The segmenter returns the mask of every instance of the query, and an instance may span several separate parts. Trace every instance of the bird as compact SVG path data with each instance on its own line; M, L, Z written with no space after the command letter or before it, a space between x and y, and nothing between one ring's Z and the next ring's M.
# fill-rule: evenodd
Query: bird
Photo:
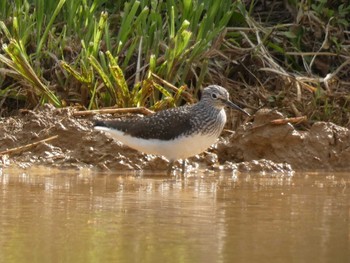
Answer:
M227 119L225 111L226 106L239 111L249 116L250 114L229 100L229 92L224 88L218 85L209 85L203 89L201 98L197 103L190 105L185 105L160 111L148 116L128 119L97 120L94 125L94 129L105 132L114 139L132 148L144 153L163 156L170 161L168 173L171 173L172 166L173 162L182 159L183 163L182 169L182 173L185 174L185 159L192 156L199 154L204 151L216 142L223 129Z

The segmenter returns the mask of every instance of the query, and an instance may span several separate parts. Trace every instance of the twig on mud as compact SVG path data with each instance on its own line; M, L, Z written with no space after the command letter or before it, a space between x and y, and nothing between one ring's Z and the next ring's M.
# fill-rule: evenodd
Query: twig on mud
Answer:
M144 107L141 107L137 108L111 108L95 110L77 111L73 112L73 116L77 117L78 116L89 116L99 114L105 114L124 113L138 113L142 114L147 115L153 114L154 112Z
M265 123L251 128L251 130L255 130L261 128L262 128L269 125L283 125L288 123L297 124L301 123L302 122L307 121L307 116L303 116L299 117L285 118L275 119Z
M273 124L280 125L289 123L298 124L307 120L307 116L302 116L300 117L296 117L280 119L271 120L270 123Z
M57 136L59 135L55 135L48 138L32 143L17 147L13 148L0 152L0 156L7 154L12 154L20 152L26 150L35 146L41 143L42 143L53 140L59 137Z

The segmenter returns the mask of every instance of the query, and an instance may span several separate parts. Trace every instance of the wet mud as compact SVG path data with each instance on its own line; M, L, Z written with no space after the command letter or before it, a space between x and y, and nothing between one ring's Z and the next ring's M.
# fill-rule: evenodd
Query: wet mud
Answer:
M285 118L282 114L276 111L261 109L245 124L239 126L235 132L224 132L218 143L202 154L189 158L188 167L193 170L203 169L214 170L232 170L242 172L291 172L295 170L344 170L350 168L350 130L331 123L316 122L306 131L297 130L291 123L277 124L270 121ZM33 143L57 134L57 138L52 140L2 155L0 159L0 166L18 166L23 168L34 165L42 165L54 167L79 168L91 168L122 171L129 170L166 170L168 166L168 161L162 157L143 154L111 139L101 132L93 130L93 121L100 117L74 117L72 108L58 109L46 104L40 109L33 111L23 111L16 116L0 119L0 152ZM176 166L178 170L181 166L178 162Z
M329 122L316 122L306 131L297 130L291 123L277 124L272 121L285 118L282 114L277 111L263 109L254 114L254 120L241 126L228 138L218 144L218 153L219 161L236 163L243 162L250 162L263 159L282 164L289 164L292 169L301 171L316 170L345 170L350 168L350 130L344 127L339 126Z

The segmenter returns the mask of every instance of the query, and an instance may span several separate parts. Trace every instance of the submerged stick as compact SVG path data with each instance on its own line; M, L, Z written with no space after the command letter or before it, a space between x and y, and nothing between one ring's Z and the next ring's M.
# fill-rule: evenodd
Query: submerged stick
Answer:
M122 108L110 109L112 108L95 110L77 111L73 112L73 116L89 116L97 114L105 114L124 113L140 113L145 115L149 115L154 113L154 112L144 107L141 107L137 108Z
M0 152L0 156L7 154L11 154L20 152L26 150L35 146L41 143L42 143L53 140L54 139L58 138L58 135L54 135L54 136L48 138L32 143L17 147L13 148Z

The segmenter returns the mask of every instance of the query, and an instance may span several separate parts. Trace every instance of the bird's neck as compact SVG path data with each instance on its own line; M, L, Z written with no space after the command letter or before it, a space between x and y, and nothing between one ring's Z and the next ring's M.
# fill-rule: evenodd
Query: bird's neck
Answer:
M211 103L207 101L203 100L202 100L197 103L198 104L193 105L193 107L198 108L204 108L208 111L212 111L218 113L225 108L221 107L217 107Z

